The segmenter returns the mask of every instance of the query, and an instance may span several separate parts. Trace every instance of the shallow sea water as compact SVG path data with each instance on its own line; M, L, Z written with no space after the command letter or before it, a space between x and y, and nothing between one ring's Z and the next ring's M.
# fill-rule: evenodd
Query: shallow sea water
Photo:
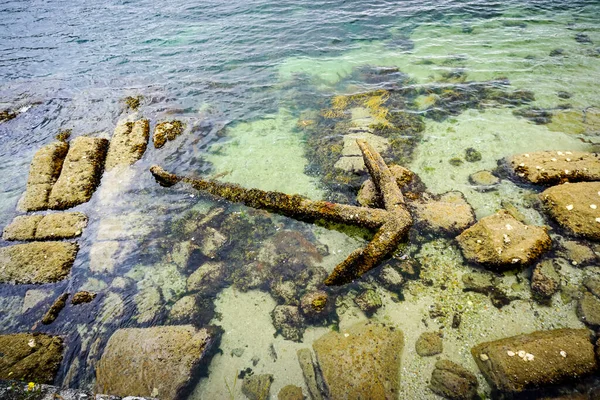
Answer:
M191 3L176 0L165 3L150 1L34 1L4 1L0 6L0 108L23 109L15 119L0 124L0 227L11 222L26 184L29 162L37 149L51 142L60 129L72 129L73 137L85 134L109 138L118 120L145 116L153 126L161 120L177 118L186 123L185 133L161 149L148 148L143 158L128 169L105 175L91 202L75 207L88 215L90 222L79 242L81 248L69 279L52 285L0 285L0 334L34 330L65 336L67 348L55 385L93 389L97 361L108 338L116 329L170 324L169 311L182 296L193 295L202 300L202 314L184 321L202 326L210 324L223 327L220 347L190 395L190 399L243 398L239 373L247 368L274 376L271 399L287 384L299 385L308 394L295 353L332 329L344 329L366 318L398 326L405 334L399 398L436 399L427 384L437 357L418 357L413 346L421 332L441 329L444 334L444 356L476 373L483 397L491 392L471 357L470 348L477 343L541 329L584 326L575 315L575 303L555 294L550 307L535 304L527 284L532 268L502 275L502 286L519 299L498 310L485 295L463 291L461 276L478 268L465 263L453 239L419 236L419 242L403 244L391 263L403 253L418 266L417 274L405 276L406 282L398 292L386 290L370 274L344 288L330 291L336 298L336 315L326 324L306 327L301 344L284 338L272 327L271 310L282 302L273 289L275 280L291 280L304 269L330 270L368 239L364 231L309 224L212 199L180 184L169 189L158 186L147 170L156 163L176 173L210 177L250 187L301 194L316 199L355 202L356 184L332 184L324 164L313 160L314 146L325 148L341 133L321 116L334 96L407 88L422 90L415 107L394 103L394 111L406 111L422 120L425 127L402 159L391 159L417 172L431 193L461 190L481 219L509 202L532 224L545 224L548 220L528 202L533 189L504 179L495 191L480 193L468 181L470 173L496 168L498 160L518 152L559 149L599 151L600 123L583 119L588 111L600 109L600 21L600 4L596 1L348 2L339 0L271 2L263 0ZM502 90L530 90L536 99L524 105L507 105L485 99L441 109L443 118L427 112L435 90L465 88L488 81L502 81ZM90 290L99 293L89 312L68 306L53 325L41 326L37 323L58 293ZM219 282L198 292L190 291L185 282L198 266L212 259L227 265ZM206 225L228 238L212 257L184 250L207 235ZM368 317L354 304L354 296L367 288L378 292L383 307ZM566 263L560 273L564 285L577 286L586 275L598 273L597 267L577 268ZM537 124L512 112L535 106L555 113L551 124ZM246 284L244 273L258 263L272 264L272 276L254 285ZM481 161L452 166L447 161L463 156L469 146L481 152ZM360 108L352 110L354 127L373 123L377 117ZM126 109L122 98L143 95L142 105L136 113ZM463 315L459 329L450 328L455 313ZM442 308L445 316L430 318L431 308ZM586 35L590 42L575 41L576 34ZM305 281L297 287L301 294L308 285ZM39 295L39 302L30 305L32 295ZM242 356L232 354L242 347Z

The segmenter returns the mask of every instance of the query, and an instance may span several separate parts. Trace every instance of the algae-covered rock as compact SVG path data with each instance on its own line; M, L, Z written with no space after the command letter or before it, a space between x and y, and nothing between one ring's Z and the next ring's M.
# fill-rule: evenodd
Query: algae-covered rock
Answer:
M220 232L213 228L207 227L204 231L203 237L200 245L200 249L203 254L210 258L214 258L217 256L218 252L223 246L227 242L228 238Z
M70 146L59 177L52 189L48 201L49 208L54 209L64 209L88 202L100 181L108 144L108 140L101 138L79 137L71 141Z
M436 362L430 381L430 389L435 393L448 399L465 400L469 400L474 399L477 393L478 382L475 376L468 370L460 365L448 360L441 360Z
M344 134L343 141L342 157L335 163L334 167L349 172L361 172L366 171L366 169L361 152L356 142L357 139L362 139L368 141L378 152L383 153L389 150L390 145L388 139L367 132Z
M582 236L589 239L600 240L600 182L581 182L554 186L544 191L540 196L549 215L557 221L559 225L574 235Z
M357 196L357 200L362 206L369 207L380 207L382 204L382 199L374 183L371 179L368 179L363 182ZM417 179L415 174L411 171L403 167L396 165L392 165L388 167L390 171L396 179L398 186L402 188L416 181Z
M67 143L58 141L45 146L36 152L30 165L29 176L26 191L18 206L22 211L33 211L48 209L48 200L52 187L59 177L66 156L69 148Z
M35 240L72 238L80 235L87 224L87 217L83 214L78 212L76 213L57 213L45 215L18 216L4 229L3 240Z
M368 315L370 315L378 310L382 305L382 301L379 295L375 290L371 289L367 289L362 292L355 297L354 300L355 303L358 307L360 309Z
M0 249L0 282L8 282L25 284L36 283L48 283L60 281L68 275L72 266L78 251L78 245L75 243L63 242L31 242L33 243L22 244L6 247Z
M412 204L417 225L423 229L429 231L450 234L458 234L475 223L475 216L474 211L461 192L449 192L442 195L437 199L431 199Z
M387 289L393 292L399 291L405 281L401 273L395 268L389 265L381 267L378 275L378 279L381 284Z
M298 360L301 368L306 385L309 390L310 397L315 400L319 400L324 399L322 395L317 382L317 376L315 371L315 367L311 351L308 348L298 349L297 354Z
M69 296L69 293L62 293L56 300L45 314L42 319L42 323L46 325L50 324L55 321L58 316L60 312L65 306L67 300Z
M276 306L271 315L272 317L273 325L278 333L279 333L286 339L298 342L302 340L305 328L305 321L298 308L294 306L279 305L281 306Z
M337 332L333 331L326 334L313 343L313 348L320 366L325 384L329 390L330 398L375 398L379 399L388 398L394 398L398 397L400 365L404 341L402 332L395 328L373 323L360 323L347 329Z
M170 121L161 122L156 125L155 130L153 136L153 141L155 148L159 148L163 147L167 140L173 140L183 132L184 126L182 122L177 120Z
M17 240L21 241L34 239L37 225L43 217L42 215L33 215L29 216L16 216L11 223L4 228L2 238L4 240L10 241Z
M484 218L458 236L457 241L465 258L471 262L476 262L492 268L503 269L509 269L528 264L545 252L550 249L552 242L545 228L524 224L513 217L505 210L500 210L495 214Z
M325 291L321 290L316 290L318 291L309 292L303 295L300 301L300 307L303 314L308 320L315 321L325 318L332 310L333 306L333 302Z
M533 183L542 184L552 184L564 182L593 181L600 180L600 155L595 153L591 153L572 151L544 151L542 152L526 153L512 156L507 159L508 164L514 173L521 178Z
M443 352L443 344L441 335L437 332L423 332L416 341L415 345L415 349L418 355L422 357L432 356L439 354Z
M83 230L87 225L88 220L85 214L78 212L70 212L68 213L55 213L45 215L38 223L35 234L35 238L39 240L50 239L72 238L81 235Z
M207 262L202 265L188 277L186 285L188 291L198 291L202 293L212 293L218 291L218 290L224 282L223 281L226 272L224 263L218 262Z
M596 370L597 364L588 329L557 329L559 330L541 331L502 339L495 341L482 343L472 348L471 352L478 366L489 383L501 391L512 392L519 392L532 388L538 388L547 385L556 384L571 380L578 380Z
M274 377L270 374L262 374L260 375L254 375L246 376L242 384L242 393L250 400L266 400L270 398L270 387Z
M135 318L137 319L138 323L145 323L153 320L161 307L161 295L158 289L152 286L141 289L134 297L137 309L137 314Z
M531 281L531 288L535 297L543 301L551 298L553 294L559 290L560 286L560 277L556 271L552 260L544 260L536 265L533 271Z
M107 172L117 166L127 166L133 164L141 158L146 150L149 137L149 120L142 119L135 122L120 122L116 127L110 142L109 148L106 157L106 162L105 167Z
M169 400L178 399L188 388L190 382L206 358L212 345L217 340L216 333L205 329L197 329L190 325L180 325L178 326L159 326L148 328L130 328L117 330L109 339L96 369L96 391L121 396L145 396Z
M600 299L593 294L586 291L580 299L579 299L577 307L577 314L581 321L591 326L596 327L600 326Z
M181 298L173 305L169 313L169 321L176 323L183 323L181 322L196 320L195 315L197 312L197 302L194 296L189 295Z
M0 335L0 379L20 380L31 381L38 383L52 383L63 357L63 340L59 337L36 333L17 333L19 334Z
M79 291L73 295L73 297L70 304L77 305L90 302L96 297L96 293L92 293L87 291Z
M560 248L557 254L569 261L572 265L577 266L585 266L596 263L598 259L595 252L591 248L584 244L576 241L565 240L560 242Z
M301 388L297 386L293 385L287 385L280 390L278 394L278 400L304 400L304 396Z
M469 176L469 182L474 185L475 185L477 190L484 192L491 190L493 190L495 186L499 184L500 180L489 171L483 170L474 173Z

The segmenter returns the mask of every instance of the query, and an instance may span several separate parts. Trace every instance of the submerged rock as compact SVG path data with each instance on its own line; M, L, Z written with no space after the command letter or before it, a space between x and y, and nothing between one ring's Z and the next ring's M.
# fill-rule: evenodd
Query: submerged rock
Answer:
M77 305L90 302L96 297L96 293L91 293L87 291L81 291L74 294L72 299L70 304Z
M448 399L465 400L470 400L476 398L478 384L477 379L470 371L460 365L448 360L441 360L436 362L430 381L430 389L435 393Z
M66 209L89 201L99 182L101 177L108 145L108 140L101 138L94 138L81 136L72 140L59 177L52 188L48 201L49 208L54 209Z
M509 269L528 264L550 248L552 244L551 240L545 229L546 228L524 224L514 218L505 210L500 210L495 214L484 218L458 236L457 241L465 258L471 262L476 262L492 268L503 269Z
M142 157L146 149L149 137L149 121L144 119L133 122L120 122L116 127L110 142L109 148L106 157L106 162L105 167L107 172L117 166L127 166L133 164Z
M367 323L359 323L346 330L338 332L329 332L314 342L313 347L331 398L396 398L398 394L400 365L404 341L403 335L400 330L379 324Z
M412 204L416 221L416 225L425 230L437 233L458 234L475 223L475 216L474 211L461 192L447 192L436 199L435 198Z
M277 332L281 334L286 339L298 342L302 341L303 334L306 327L304 319L300 313L298 307L292 306L281 305L275 307L271 314L274 326Z
M306 348L297 350L297 356L303 375L305 383L308 388L310 396L313 400L322 400L323 398L317 382L317 375L315 371L315 366L313 362L313 358L310 349Z
M18 241L33 240L35 237L36 227L43 217L42 215L33 215L29 216L16 216L11 223L4 228L3 232L2 239L8 241Z
M442 338L439 332L425 332L420 335L415 344L415 349L418 355L422 357L432 356L439 354L443 352L443 345Z
M278 400L304 400L304 396L301 388L297 386L293 385L287 385L280 390L278 394Z
M554 293L558 291L560 287L560 277L556 271L552 260L544 260L536 265L533 271L531 281L531 288L534 294L534 296L542 301L546 301L550 299Z
M189 385L203 362L205 362L210 349L217 339L216 333L205 329L197 329L190 325L160 326L148 328L130 328L117 330L109 339L96 369L96 391L121 396L150 396L168 400L176 399L189 389Z
M138 323L144 323L152 321L160 310L161 306L161 295L159 290L156 287L150 286L140 290L134 297L137 309L137 314L135 318L137 319Z
M34 242L30 243L14 245L0 249L0 283L4 282L24 284L57 282L65 278L69 273L73 264L78 251L78 246L76 243L64 242Z
M181 298L173 305L170 311L169 316L169 320L173 323L181 323L195 320L196 315L198 311L196 297L191 295L189 295Z
M547 331L539 331L529 334L515 336L491 342L482 343L472 348L471 352L482 373L491 385L501 391L510 392L517 392L572 380L577 380L595 371L597 367L593 345L590 341L589 331L585 329L559 329Z
M17 333L19 334L0 335L0 379L20 380L31 381L38 383L52 383L63 357L63 341L60 337L36 333Z
M357 200L363 207L378 207L382 206L382 199L372 179L368 179L363 182L357 196ZM418 180L417 176L411 171L399 165L390 165L389 170L396 179L398 186L402 188Z
M274 377L270 374L264 374L260 375L256 375L246 376L243 381L241 390L244 395L250 400L266 400L270 398L270 387Z
M500 180L489 171L484 170L473 173L469 177L469 182L472 184L477 186L476 189L482 192L493 190L495 186L499 184Z
M87 217L81 213L78 212L74 213L60 213L48 214L44 216L40 215L22 216L15 217L11 224L5 227L2 238L5 240L36 240L72 238L81 235L83 229L87 224Z
M224 263L218 262L207 262L202 265L188 277L186 285L188 291L198 291L202 293L212 293L217 291L222 286L225 275L225 267Z
M156 125L155 130L153 135L153 139L154 147L158 149L159 148L163 147L167 140L173 140L183 132L184 126L182 122L177 120L173 120L171 121L167 121L161 122Z
M563 182L592 181L600 180L600 155L595 153L580 152L574 151L545 151L541 152L528 153L511 156L507 159L508 165L516 175L530 182L538 184L554 184Z
M557 254L569 261L572 265L581 266L585 266L596 263L598 260L598 258L593 250L589 247L581 243L574 241L569 241L565 240L560 242L560 248Z
M300 301L300 307L304 315L308 320L317 321L326 318L333 308L333 302L325 291L321 290L315 291L304 294Z
M600 299L593 294L586 291L580 299L579 298L577 309L577 314L582 322L586 324L591 326L596 327L600 326Z
M52 296L53 292L49 290L31 289L26 292L23 300L23 304L21 310L22 314L27 312L41 303L45 300Z
M381 284L387 289L392 292L396 292L401 289L404 282L404 279L400 272L395 268L389 265L381 267L378 275L378 279Z
M552 187L544 191L540 196L549 215L557 221L559 225L571 233L578 236L582 236L589 239L600 240L600 182L582 182L578 183L565 184Z
M343 136L343 142L342 157L335 163L334 167L347 172L362 172L367 170L360 150L356 142L357 139L362 139L367 141L374 149L380 153L384 153L388 151L390 147L389 141L386 138L366 132L362 132L358 133L352 133Z
M69 296L69 293L64 293L59 296L46 313L42 319L42 323L46 325L50 324L55 321L61 311L65 306L67 300Z
M36 152L30 165L29 175L26 192L20 202L18 208L24 211L34 211L48 209L48 199L53 186L59 177L69 148L67 143L58 141L45 146Z
M360 310L364 312L368 315L370 315L377 311L382 305L382 301L379 295L376 290L371 289L367 289L362 292L355 297L354 301Z

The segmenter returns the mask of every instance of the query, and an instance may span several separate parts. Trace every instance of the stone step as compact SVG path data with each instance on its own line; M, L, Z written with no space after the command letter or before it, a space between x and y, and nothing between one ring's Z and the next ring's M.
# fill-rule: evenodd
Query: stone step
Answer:
M132 164L139 160L143 155L146 149L149 138L149 121L146 119L141 119L134 122L127 121L118 123L113 134L108 151L105 168L108 171L118 166L127 166Z
M73 212L69 213L58 213L43 215L17 216L13 220L9 225L4 228L2 239L9 241L13 241L17 240L21 241L55 239L63 239L76 237L81 235L83 230L87 224L87 216L79 212Z

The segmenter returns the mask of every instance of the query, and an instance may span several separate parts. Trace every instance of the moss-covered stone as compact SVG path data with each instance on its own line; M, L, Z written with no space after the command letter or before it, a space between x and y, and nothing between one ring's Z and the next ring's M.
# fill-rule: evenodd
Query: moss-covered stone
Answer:
M128 108L134 111L136 111L139 107L143 98L143 96L139 95L137 96L128 96L123 99L124 102Z
M69 148L67 143L58 141L45 146L38 150L34 156L30 165L29 176L27 184L27 189L19 204L19 208L25 211L34 211L48 209L48 200L52 187L59 178L63 164Z
M543 302L551 298L553 294L559 290L560 286L560 277L556 271L552 260L548 259L537 264L533 270L531 281L531 287L535 298Z
M287 385L280 390L278 394L278 400L304 400L304 396L301 388L297 386L293 385Z
M56 282L65 278L69 273L75 259L78 249L77 243L61 242L54 242L35 242L11 246L0 249L0 282L19 283L23 284Z
M53 187L48 200L49 208L54 209L65 209L89 201L98 184L99 184L108 145L108 140L101 138L91 138L82 136L71 141L69 150L65 160L63 168L58 179Z
M424 357L436 355L442 353L443 349L443 344L441 335L437 332L423 332L416 341L415 346L416 351L419 356Z
M79 291L73 295L73 297L70 304L77 305L91 302L96 296L96 293L92 293L87 291Z
M481 153L477 150L471 147L465 149L465 160L468 162L474 162L481 161L482 157Z
M371 289L367 289L359 294L354 298L354 302L358 307L360 309L368 315L372 314L382 307L382 301L379 295L375 290Z
M120 122L115 129L107 153L105 167L107 171L111 170L117 166L127 166L132 164L139 160L143 155L146 149L149 138L149 121L145 119L141 119L134 122Z
M61 311L65 306L67 300L69 296L69 293L63 293L57 298L50 308L42 318L42 323L46 325L50 324L55 321Z
M246 376L242 384L242 393L250 400L266 400L270 398L270 387L274 377L270 374L262 374L260 375L254 375Z
M18 216L4 229L3 240L35 240L72 238L81 235L83 229L87 224L87 217L83 214L78 212L76 213L58 213L44 215Z
M300 312L298 307L292 306L281 305L275 307L271 314L273 323L273 325L278 333L280 334L286 339L298 342L302 341L303 334L306 327L304 319Z
M59 337L36 333L20 333L8 335L0 335L0 379L32 381L38 383L52 383L63 357L63 340Z
M177 120L173 120L171 121L167 121L161 122L156 125L155 130L153 136L153 141L155 148L159 148L163 147L166 142L173 140L182 133L184 129L184 125L181 121Z
M30 216L16 216L11 223L4 228L2 238L3 240L12 241L17 240L22 241L27 240L31 240L35 238L36 227L43 217L42 215L34 215Z
M412 203L411 207L413 210L417 226L425 231L455 235L463 231L475 223L475 214L471 206L466 200L461 192L449 192L439 196L426 198L421 201Z
M14 112L8 109L3 109L5 110L0 110L0 123L5 122L12 119L16 118L17 114Z
M398 395L400 366L404 341L403 335L400 330L382 325L370 323L361 323L339 332L331 331L314 342L313 346L323 377L331 398L394 398Z
M148 328L130 328L117 330L109 339L96 369L96 391L121 396L137 396L156 397L167 400L174 400L181 397L182 393L189 389L189 385L206 358L210 348L217 338L216 333L205 329L197 329L190 325L181 325L177 326L159 326Z
M590 292L586 291L580 299L579 298L577 309L577 314L581 321L592 327L596 327L600 326L600 299Z
M528 334L511 337L491 342L482 343L472 348L471 353L478 366L490 384L501 391L510 392L517 392L572 380L577 380L597 370L597 364L588 329L558 329L547 331L539 331Z

